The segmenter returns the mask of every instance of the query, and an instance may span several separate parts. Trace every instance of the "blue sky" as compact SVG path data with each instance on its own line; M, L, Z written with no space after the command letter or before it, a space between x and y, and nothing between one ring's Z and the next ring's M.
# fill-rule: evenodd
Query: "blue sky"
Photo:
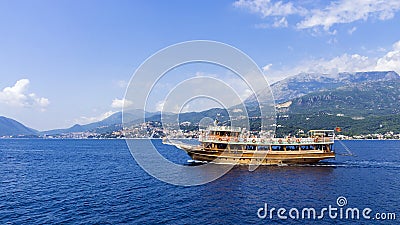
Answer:
M400 1L357 1L353 0L321 1L276 1L272 0L240 1L92 1L13 1L1 0L0 5L0 114L21 121L26 125L39 130L67 127L77 123L93 122L120 110L127 83L137 67L147 58L157 51L167 46L184 41L202 39L220 41L238 48L250 56L263 70L270 83L301 72L314 72L333 73L345 71L392 70L400 72ZM221 70L207 67L192 67L185 72L194 76L199 73L215 73Z

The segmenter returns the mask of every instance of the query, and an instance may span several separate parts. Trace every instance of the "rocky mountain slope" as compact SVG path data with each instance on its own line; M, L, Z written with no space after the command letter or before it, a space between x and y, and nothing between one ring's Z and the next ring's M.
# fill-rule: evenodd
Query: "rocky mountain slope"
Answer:
M285 102L291 99L303 96L310 93L323 90L327 90L339 87L350 85L354 85L366 82L386 81L391 80L396 80L400 79L400 76L396 72L392 71L378 72L380 71L374 71L372 72L341 73L335 75L325 74L308 74L304 73L284 79L273 84L271 86L272 91L276 102L279 103ZM254 97L252 95L247 101L249 102L254 101Z

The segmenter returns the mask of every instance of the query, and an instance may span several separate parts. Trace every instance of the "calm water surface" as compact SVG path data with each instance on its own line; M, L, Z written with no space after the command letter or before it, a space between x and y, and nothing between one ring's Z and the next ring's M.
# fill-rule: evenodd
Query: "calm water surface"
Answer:
M119 223L138 224L162 223L169 224L269 224L273 223L282 224L292 223L308 224L315 222L326 224L370 224L375 223L396 224L400 223L400 141L350 141L344 142L358 157L351 157L338 155L336 160L313 166L272 166L262 167L251 173L246 166L238 166L218 180L201 186L191 187L178 187L161 182L144 172L133 159L124 140L12 140L1 139L0 147L0 224L115 224ZM323 220L279 220L276 215L271 219L259 219L256 212L267 203L269 207L299 208L313 207L319 210L330 205L337 207L336 199L340 196L346 197L347 201L346 207L369 208L373 210L372 215L377 212L395 212L397 218L393 221L331 219L326 215ZM159 139L153 142L163 155L175 162L183 164L189 159L185 153L171 146L163 145ZM340 144L336 144L336 152L346 153ZM141 144L142 140L137 140L137 145Z

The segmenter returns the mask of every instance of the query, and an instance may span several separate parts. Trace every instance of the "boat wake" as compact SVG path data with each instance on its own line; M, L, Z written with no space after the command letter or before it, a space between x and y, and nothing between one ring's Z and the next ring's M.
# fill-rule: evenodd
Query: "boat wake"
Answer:
M378 168L385 169L400 169L400 163L396 162L387 162L389 161L384 162L372 161L365 160L363 161L355 161L333 162L322 162L315 164L287 164L265 165L261 166L264 167L317 167L321 167L342 168L375 168L380 169ZM195 160L188 160L182 165L191 166L197 166L205 164L210 163L210 162ZM247 167L249 165L235 165L238 166L245 166Z
M205 161L194 160L190 159L192 160L187 160L186 164L184 165L191 166L196 166L206 164L209 162Z
M362 160L364 161L354 161L334 162L322 162L315 164L305 164L293 165L289 165L287 166L302 167L336 167L355 168L375 168L396 169L400 169L400 163L398 162L394 162L386 161L382 162L376 161L366 160Z
M389 161L378 161L364 160L362 161L347 161L343 162L343 164L350 167L367 168L390 168L399 169L400 167L400 166L399 162Z

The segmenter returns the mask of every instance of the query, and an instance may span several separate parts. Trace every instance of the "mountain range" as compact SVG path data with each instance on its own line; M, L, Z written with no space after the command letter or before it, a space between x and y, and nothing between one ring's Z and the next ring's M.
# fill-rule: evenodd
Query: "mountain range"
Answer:
M341 127L345 135L352 135L393 132L400 133L400 79L393 79L393 80L370 82L365 82L311 93L288 101L277 105L278 117L278 122L281 126L276 132L281 135L289 133L294 133L300 129L304 130L317 129L331 129L335 127Z
M138 110L132 110L128 113L117 112L108 117L103 120L83 125L77 124L69 128L63 129L58 129L39 132L44 135L66 134L64 133L79 132L91 131L100 132L107 132L117 130L121 128L122 119L123 115L125 121L136 121L141 118L143 118L144 113L147 118L159 113L155 112L145 112L142 110L136 109Z
M384 131L383 127L388 130L394 129L400 132L400 77L396 72L390 71L383 72L372 72L340 73L335 75L325 74L307 74L303 73L277 82L271 85L272 90L277 104L278 122L282 125L279 132L293 132L297 129L331 128L340 125L347 128L350 133L363 133L372 131L364 124L369 123L379 126L374 130ZM118 112L101 121L82 125L77 124L69 128L52 130L39 132L25 126L14 120L0 116L0 136L25 135L51 135L75 132L93 131L98 132L108 132L121 129L122 113ZM195 124L205 117L214 118L219 113L224 121L229 117L225 109L210 109L200 112L179 113L179 121L188 121ZM128 113L124 113L125 121L131 121L131 123L140 123L139 119L143 117L143 110L135 110ZM252 116L259 114L254 106L258 104L252 95L245 102ZM153 113L145 112L147 121L161 121L160 113ZM164 119L168 121L177 118L168 113ZM259 104L263 104L262 97ZM386 121L392 121L389 125Z
M295 76L292 76L272 84L271 89L276 103L282 103L301 96L318 91L328 90L349 85L354 85L366 82L370 82L394 80L400 79L399 75L393 71L373 71L371 72L360 72L350 73L346 72L342 73L334 74L306 73L301 73ZM245 102L254 102L256 97L252 94ZM263 102L262 95L259 101Z
M341 114L349 116L358 117L389 115L398 114L400 113L400 79L393 80L358 83L331 89L315 92L290 100L290 105L287 112L299 114L312 114L316 112L324 112L332 114Z
M303 74L285 79L276 83L271 86L277 103L277 124L280 126L275 130L278 136L290 133L295 133L299 130L322 129L332 129L335 127L339 127L343 128L343 134L350 135L357 135L361 134L395 132L400 133L400 77L396 72L390 71L384 72L369 72L347 73L340 73L336 75L312 74Z
M5 136L6 136L27 135L25 136L34 135L38 135L39 133L38 131L31 128L29 128L25 126L19 122L15 120L2 116L0 116L0 137Z

